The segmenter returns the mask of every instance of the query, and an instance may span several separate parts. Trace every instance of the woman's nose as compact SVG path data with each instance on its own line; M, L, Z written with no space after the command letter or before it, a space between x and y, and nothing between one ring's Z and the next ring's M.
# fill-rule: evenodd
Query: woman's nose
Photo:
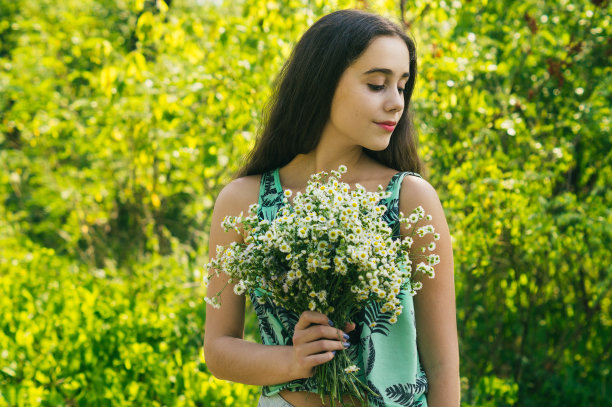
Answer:
M388 111L401 111L404 106L404 97L403 93L396 89L389 92L390 94L388 97L385 108Z

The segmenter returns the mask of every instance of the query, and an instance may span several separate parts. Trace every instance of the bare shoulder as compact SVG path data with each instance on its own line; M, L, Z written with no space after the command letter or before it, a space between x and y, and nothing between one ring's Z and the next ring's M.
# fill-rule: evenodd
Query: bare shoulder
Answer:
M429 182L422 178L414 176L405 176L402 182L400 193L400 208L406 213L408 213L418 206L422 206L428 212L433 210L436 211L441 210L441 204L437 193L433 186Z
M247 213L249 206L257 202L258 200L261 177L260 175L251 175L235 179L223 188L219 194L215 202L215 212L225 215L237 215L241 212Z

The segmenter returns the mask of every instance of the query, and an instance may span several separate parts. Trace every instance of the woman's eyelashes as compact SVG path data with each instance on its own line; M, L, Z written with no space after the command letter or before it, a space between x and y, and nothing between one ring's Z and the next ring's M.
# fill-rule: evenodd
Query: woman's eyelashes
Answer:
M368 86L371 90L376 91L381 91L385 89L385 85L382 85L368 84ZM404 93L405 89L403 88L398 87L397 89L399 93Z

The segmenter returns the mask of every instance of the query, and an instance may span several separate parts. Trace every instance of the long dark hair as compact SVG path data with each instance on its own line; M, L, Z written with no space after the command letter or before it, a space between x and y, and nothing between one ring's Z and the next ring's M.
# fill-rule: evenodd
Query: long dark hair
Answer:
M245 165L239 172L238 176L253 175L284 166L299 154L308 153L316 147L330 116L332 100L341 75L366 49L375 38L381 36L393 36L401 38L406 44L410 57L409 68L410 76L406 85L404 111L394 130L387 148L381 151L364 150L370 157L391 168L402 171L421 172L422 165L417 153L417 145L410 107L410 102L415 83L417 69L415 42L395 24L381 16L357 10L341 10L324 16L308 29L294 48L290 58L285 64L275 82L273 96L264 115L263 129Z

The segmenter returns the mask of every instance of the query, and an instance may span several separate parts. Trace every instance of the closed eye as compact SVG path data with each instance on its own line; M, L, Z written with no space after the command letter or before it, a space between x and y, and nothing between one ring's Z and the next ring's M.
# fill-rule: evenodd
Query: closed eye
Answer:
M380 85L368 84L368 86L371 90L376 91L381 91L385 89L385 85ZM398 88L398 92L402 94L405 92L405 88Z

